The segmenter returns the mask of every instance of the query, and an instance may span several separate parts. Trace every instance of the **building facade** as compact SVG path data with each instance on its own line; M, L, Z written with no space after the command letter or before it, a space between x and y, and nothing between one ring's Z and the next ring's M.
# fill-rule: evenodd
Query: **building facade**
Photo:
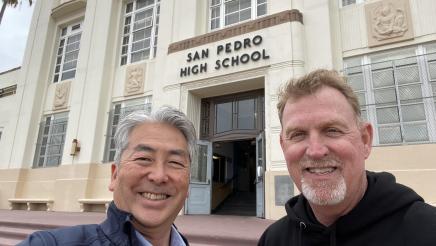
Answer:
M277 115L277 89L290 78L298 76L317 68L337 69L344 74L359 97L364 118L374 125L375 135L373 152L366 164L369 170L392 172L400 182L412 187L430 203L435 204L436 156L436 86L436 2L432 0L288 0L127 0L100 1L94 0L53 0L36 2L22 68L0 74L0 208L4 209L15 203L25 203L20 208L38 209L45 205L56 211L80 211L86 203L91 210L113 197L107 188L110 180L110 165L114 156L113 134L120 119L133 110L151 110L162 105L171 105L183 110L194 123L198 132L199 153L191 166L190 194L182 212L186 214L217 214L234 194L244 199L249 215L273 219L285 215L284 202L298 193L289 177L279 143L280 125Z

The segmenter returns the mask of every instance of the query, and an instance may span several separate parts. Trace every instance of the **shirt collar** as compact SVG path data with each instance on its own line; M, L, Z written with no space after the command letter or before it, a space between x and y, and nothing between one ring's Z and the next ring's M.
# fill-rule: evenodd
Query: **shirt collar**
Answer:
M180 234L175 228L172 224L171 229L170 240L170 246L186 246L186 245ZM141 246L152 246L152 245L141 233L136 230L135 231L136 237L137 237L139 241Z

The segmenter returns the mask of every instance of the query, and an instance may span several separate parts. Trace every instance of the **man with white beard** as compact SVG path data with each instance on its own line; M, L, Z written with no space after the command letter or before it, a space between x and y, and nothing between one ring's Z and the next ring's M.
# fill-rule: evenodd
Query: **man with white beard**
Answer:
M292 198L285 205L287 215L269 227L259 240L259 245L432 245L436 245L436 208L424 203L423 199L411 189L395 182L395 177L391 174L365 171L365 162L371 151L373 132L371 124L362 120L358 100L352 89L336 71L323 70L319 69L300 78L289 81L279 92L278 112L282 128L280 136L280 142L290 176L302 194Z

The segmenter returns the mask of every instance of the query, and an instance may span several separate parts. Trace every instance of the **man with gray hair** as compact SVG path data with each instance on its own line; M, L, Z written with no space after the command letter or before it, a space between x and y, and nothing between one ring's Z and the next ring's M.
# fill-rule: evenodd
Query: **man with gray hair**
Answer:
M111 167L111 180L109 188L113 193L113 201L110 205L107 214L107 219L99 225L81 225L72 227L34 233L19 245L155 245L162 245L179 246L188 245L187 240L178 232L173 223L177 215L182 208L188 193L191 160L195 154L196 142L196 135L193 125L182 112L170 107L163 107L148 115L141 111L131 113L119 123L115 136L116 151L115 160Z
M300 78L289 81L279 93L278 111L281 124L280 144L285 158L289 174L302 194L291 198L285 205L287 215L270 226L259 239L259 245L348 245L352 246L363 245L436 245L436 208L424 203L423 199L411 189L396 182L392 174L365 171L365 162L371 151L373 132L371 124L361 119L359 103L352 89L336 71L319 69Z

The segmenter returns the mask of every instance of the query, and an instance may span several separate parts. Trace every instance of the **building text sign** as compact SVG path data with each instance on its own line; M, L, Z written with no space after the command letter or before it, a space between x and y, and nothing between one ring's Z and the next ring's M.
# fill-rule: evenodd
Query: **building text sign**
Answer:
M251 61L254 62L261 60L265 60L270 58L265 49L256 50L249 53L245 53L228 57L221 58L216 60L212 66L214 70L224 69L229 67L233 67L248 63ZM209 47L205 49L198 50L191 52L189 52L186 57L186 62L190 64L201 61L201 63L193 65L189 65L184 67L180 69L180 77L185 77L202 73L206 73L208 70L209 64L207 60L205 60L209 58L210 51ZM214 51L218 57L220 56L232 54L233 52L242 51L250 48L259 46L262 44L263 40L262 36L257 35L252 38L244 38L244 39L217 45Z

